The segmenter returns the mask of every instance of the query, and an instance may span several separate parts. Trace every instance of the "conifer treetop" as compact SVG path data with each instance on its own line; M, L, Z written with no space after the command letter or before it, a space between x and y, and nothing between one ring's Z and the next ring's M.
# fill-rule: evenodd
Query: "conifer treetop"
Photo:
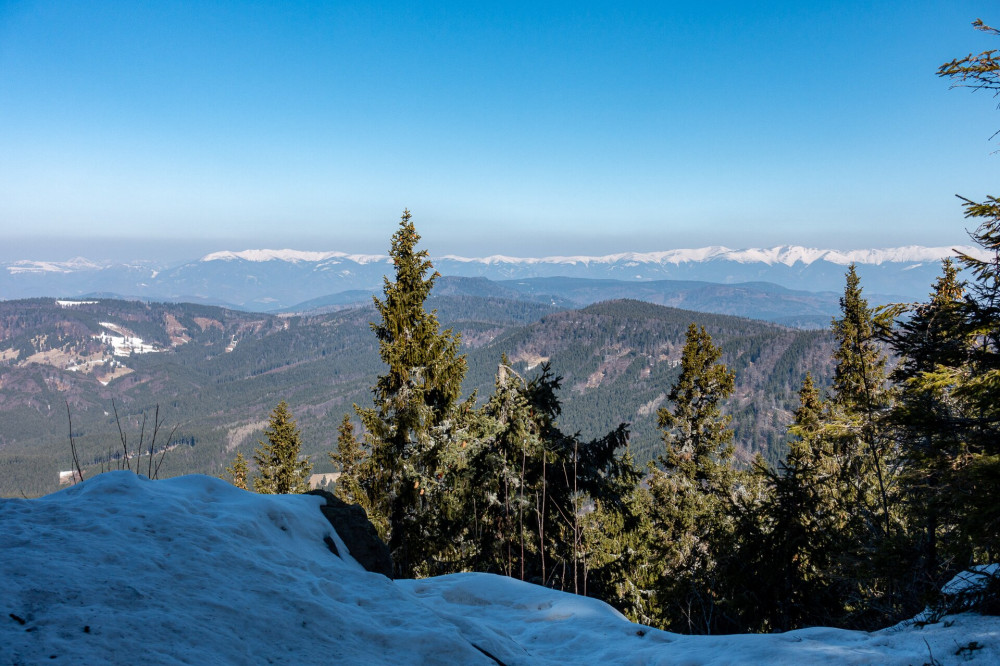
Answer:
M733 456L731 441L734 433L728 427L730 417L721 415L719 403L731 395L734 385L734 374L720 362L721 352L705 329L692 323L688 329L681 359L681 374L668 395L668 400L674 405L673 409L661 408L657 411L659 428L664 429L663 439L667 446L667 458L659 460L669 469L679 469L693 478L696 470L708 468Z
M307 460L299 461L301 446L301 434L286 402L282 399L271 413L268 426L264 431L267 441L259 441L254 457L258 470L258 475L254 480L254 490L259 493L272 494L303 493L309 490L308 479L312 466Z

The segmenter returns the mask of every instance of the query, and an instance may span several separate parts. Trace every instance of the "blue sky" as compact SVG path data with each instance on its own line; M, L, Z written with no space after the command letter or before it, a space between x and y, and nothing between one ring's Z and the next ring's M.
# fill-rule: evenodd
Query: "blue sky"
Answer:
M973 18L1000 24L997 6L968 2L740 2L567 3L0 2L0 259L196 252L266 246L384 252L401 210L408 206L431 252L538 254L654 250L720 244L737 247L797 244L846 248L965 242L964 223L955 193L975 198L1000 193L998 145L988 139L1000 125L996 99L955 89L934 75L938 65L955 57L1000 46L1000 39L973 31Z

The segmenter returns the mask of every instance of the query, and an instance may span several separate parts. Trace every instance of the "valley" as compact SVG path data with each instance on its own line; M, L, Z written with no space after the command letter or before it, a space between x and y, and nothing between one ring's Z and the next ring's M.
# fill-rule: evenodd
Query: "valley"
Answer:
M0 496L41 495L57 488L59 471L71 469L67 406L82 463L89 474L116 463L121 446L115 408L130 448L149 443L149 428L158 405L165 432L174 431L163 464L161 477L197 471L218 476L239 450L249 457L274 404L286 399L302 430L303 448L318 472L333 472L325 453L335 447L337 423L355 405L370 405L370 388L382 368L368 323L376 316L370 304L314 314L269 315L202 305L95 299L62 306L54 299L0 301ZM655 415L675 377L685 331L692 321L704 326L724 351L723 361L736 372L736 393L725 409L732 415L737 445L744 461L758 451L773 463L784 453L785 432L802 378L807 370L823 385L831 374L832 339L826 331L794 329L756 320L686 311L629 299L603 302L578 309L509 297L516 290L498 290L485 281L472 281L480 293L453 281L443 280L428 303L444 326L460 331L469 368L463 390L485 399L492 391L500 354L507 353L516 371L529 378L545 360L562 379L560 427L593 438L626 421L632 424L631 450L642 465L661 450Z

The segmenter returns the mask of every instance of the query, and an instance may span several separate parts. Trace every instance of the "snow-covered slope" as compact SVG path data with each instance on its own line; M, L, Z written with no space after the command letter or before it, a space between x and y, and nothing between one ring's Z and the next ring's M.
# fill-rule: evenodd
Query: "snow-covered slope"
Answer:
M322 499L312 496L261 496L241 491L217 479L198 475L153 482L126 472L110 472L39 500L0 499L0 664L74 663L235 664L257 663L556 664L760 664L846 663L917 664L938 660L941 664L1000 661L1000 620L972 615L955 616L939 624L869 633L817 628L776 635L705 637L679 636L631 624L606 604L492 575L464 574L413 581L391 581L329 551L322 538L332 536L342 554L347 549L318 509ZM974 641L983 647L967 655L955 649Z

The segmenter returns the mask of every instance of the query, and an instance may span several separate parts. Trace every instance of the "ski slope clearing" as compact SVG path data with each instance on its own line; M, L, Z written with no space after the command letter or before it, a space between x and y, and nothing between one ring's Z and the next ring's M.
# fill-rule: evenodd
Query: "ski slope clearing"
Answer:
M210 477L190 476L154 482L127 472L109 472L39 500L0 499L0 664L77 663L91 664L318 663L494 664L605 663L631 664L850 663L857 664L1000 663L1000 619L964 613L924 627L909 626L871 633L815 628L774 635L698 637L676 635L633 624L601 602L487 574L463 574L396 583L357 565L320 511L320 496L257 496ZM323 540L332 537L342 557L333 554Z

